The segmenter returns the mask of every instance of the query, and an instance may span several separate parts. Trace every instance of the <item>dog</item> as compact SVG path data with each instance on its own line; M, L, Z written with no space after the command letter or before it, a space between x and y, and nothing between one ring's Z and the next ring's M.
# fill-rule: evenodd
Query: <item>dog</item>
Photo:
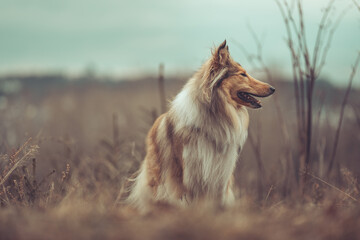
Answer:
M143 212L148 212L153 204L162 203L174 206L184 206L200 200L212 200L224 206L231 205L235 199L233 191L233 176L235 165L248 134L249 116L246 108L261 108L261 103L254 97L267 97L274 93L275 89L268 84L257 80L248 74L240 64L234 61L230 55L226 40L212 51L212 55L203 65L188 81L171 103L169 111L158 117L149 132L146 140L147 152L136 177L134 178L127 201L132 206Z

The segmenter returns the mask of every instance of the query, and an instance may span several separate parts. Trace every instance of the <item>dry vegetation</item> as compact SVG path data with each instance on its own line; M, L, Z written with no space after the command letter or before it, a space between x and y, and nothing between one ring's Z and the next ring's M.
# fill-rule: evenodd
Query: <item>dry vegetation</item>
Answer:
M337 155L340 165L341 175L330 178L321 177L320 165L328 163L326 157L330 153L336 124L332 123L331 114L336 116L341 105L341 99L329 98L324 102L322 116L318 121L319 126L313 160L313 176L309 179L307 191L303 197L299 195L295 168L288 166L288 161L283 154L288 151L281 137L281 128L274 110L274 102L270 99L265 102L263 110L251 112L252 123L250 128L252 139L246 145L237 168L238 203L231 211L215 208L208 203L183 211L158 209L148 216L138 216L121 204L120 194L124 180L135 170L144 155L144 137L160 106L156 79L117 84L67 83L53 91L45 85L43 93L24 90L16 94L2 95L2 100L7 99L6 107L1 110L1 143L0 239L96 238L153 239L227 238L280 239L293 238L297 239L312 238L319 239L354 237L358 234L360 210L357 203L360 196L358 181L359 127L357 120L351 109L347 109ZM296 124L290 95L291 84L284 82L276 82L278 97L281 109L289 109L283 116L290 136L297 130L291 130ZM167 80L166 85L167 98L174 95L181 87L183 81ZM341 95L345 90L323 86L322 90L329 92L332 96ZM350 97L351 105L359 102L358 91L353 91Z
M269 70L262 60L260 43L258 55L252 58L263 72L262 79L270 82L278 89L274 98L264 99L263 109L250 112L251 121L249 138L241 155L236 169L237 203L232 209L221 209L207 202L185 210L158 208L146 216L140 216L121 203L125 181L138 167L144 156L144 141L146 133L156 117L164 107L161 99L170 99L179 91L185 80L165 78L165 92L162 77L159 88L157 78L146 78L142 80L116 83L90 75L81 80L66 80L63 76L3 77L0 82L0 239L224 239L360 239L360 186L358 182L360 171L360 90L351 88L351 82L355 76L357 65L349 73L351 81L347 89L338 89L319 79L323 61L317 62L307 48L306 39L301 38L303 29L301 4L296 8L300 17L293 18L293 7L280 2L279 6L290 34L287 40L293 62L294 72L293 82L285 81L276 73ZM327 45L319 45L319 52L326 57ZM326 27L331 41L333 28ZM328 38L318 40L326 43Z

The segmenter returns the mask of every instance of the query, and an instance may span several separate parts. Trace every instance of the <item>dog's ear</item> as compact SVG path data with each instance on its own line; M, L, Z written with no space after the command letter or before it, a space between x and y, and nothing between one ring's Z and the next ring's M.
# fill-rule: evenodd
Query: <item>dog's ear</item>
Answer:
M202 84L202 88L204 89L204 96L206 101L210 102L212 97L213 90L218 84L226 75L228 71L228 66L230 62L230 56L229 52L228 47L226 44L226 39L225 41L212 51L212 57L210 60L210 64L206 70L205 73L205 80Z
M224 40L224 42L219 45L216 49L213 55L213 57L215 61L215 63L221 66L226 66L228 63L230 55L229 53L229 49L227 45L226 44L226 40Z

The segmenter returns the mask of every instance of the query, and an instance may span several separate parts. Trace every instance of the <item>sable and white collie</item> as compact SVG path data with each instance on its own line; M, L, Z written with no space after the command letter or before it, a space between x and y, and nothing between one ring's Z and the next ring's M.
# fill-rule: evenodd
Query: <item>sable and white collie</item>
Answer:
M171 103L170 110L158 118L150 130L147 137L147 154L131 187L130 194L127 199L128 203L143 212L148 211L153 204L164 203L177 206L183 206L195 201L206 199L225 205L229 205L234 201L233 186L233 173L238 156L247 136L249 117L246 107L253 108L261 108L260 102L252 96L266 97L274 93L275 89L270 85L257 80L250 76L239 63L235 62L230 55L225 41L213 51L211 57L187 83Z

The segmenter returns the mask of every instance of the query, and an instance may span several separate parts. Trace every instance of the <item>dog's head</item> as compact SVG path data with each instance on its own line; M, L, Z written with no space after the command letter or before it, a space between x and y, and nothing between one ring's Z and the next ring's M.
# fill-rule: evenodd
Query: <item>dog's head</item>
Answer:
M225 94L227 101L236 107L244 106L252 108L260 108L261 106L260 101L253 97L267 97L274 93L275 88L266 83L257 80L248 74L242 66L231 58L226 40L215 49L210 60L210 85L211 91L221 91Z

